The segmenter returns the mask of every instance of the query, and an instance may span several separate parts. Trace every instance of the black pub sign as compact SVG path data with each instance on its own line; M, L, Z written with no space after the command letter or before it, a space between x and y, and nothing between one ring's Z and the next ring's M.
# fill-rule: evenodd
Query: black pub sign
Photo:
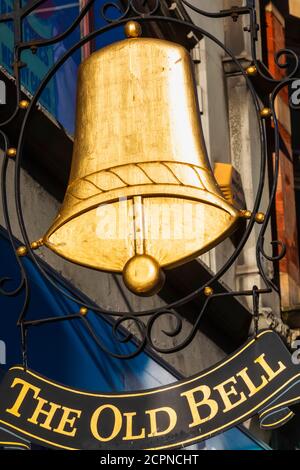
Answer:
M247 420L258 414L262 428L270 429L282 426L293 417L292 406L300 401L300 365L293 364L291 355L275 332L267 330L261 332L224 361L197 375L160 388L118 394L94 393L74 389L52 381L30 370L25 370L20 366L11 367L0 386L0 424L32 441L48 447L73 450L80 449L108 449L112 450L139 449L151 450L172 449L193 444L211 437Z

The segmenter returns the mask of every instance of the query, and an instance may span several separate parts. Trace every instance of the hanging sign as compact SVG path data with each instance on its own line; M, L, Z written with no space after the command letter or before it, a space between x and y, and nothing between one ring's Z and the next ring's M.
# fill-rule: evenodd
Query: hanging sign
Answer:
M119 394L93 393L75 389L56 383L20 366L13 367L9 370L0 387L0 423L8 429L44 446L66 449L108 449L112 450L137 449L155 450L176 448L190 445L211 437L243 422L255 415L259 416L261 426L266 429L273 429L283 425L295 415L289 406L300 402L300 366L293 363L291 355L277 334L269 330L260 332L258 337L250 340L236 352L220 363L196 376L160 388Z
M30 443L28 439L25 439L20 437L14 432L4 428L0 427L0 451L5 450L30 450Z

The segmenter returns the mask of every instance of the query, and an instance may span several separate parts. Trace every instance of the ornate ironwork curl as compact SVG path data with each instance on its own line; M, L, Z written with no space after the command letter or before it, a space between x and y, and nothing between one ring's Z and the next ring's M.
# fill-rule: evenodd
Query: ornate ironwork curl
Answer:
M282 70L287 70L292 67L291 71L281 79L276 79L271 77L265 64L260 62L256 59L256 54L253 58L253 61L261 77L268 82L274 84L274 88L277 84L281 84L283 80L288 80L295 77L299 68L300 61L298 56L293 50L285 48L275 53L274 56L275 63L278 68ZM281 62L281 60L284 56L286 58L284 62Z
M128 316L120 318L116 321L112 328L112 332L113 338L117 344L124 344L128 343L132 340L133 334L123 329L121 331L122 336L119 335L120 331L119 330L123 323L126 322L131 321L137 329L139 333L140 337L136 343L135 341L135 349L131 352L127 354L122 352L122 354L113 352L107 348L104 344L95 333L90 323L86 317L83 317L82 320L91 336L100 349L107 354L117 359L131 359L139 355L144 349L146 345L146 335L145 326L143 322L137 317L128 315Z
M158 312L151 317L147 325L147 338L148 342L155 351L162 354L170 354L175 353L185 348L194 338L198 330L199 324L203 314L204 313L209 302L210 298L207 298L201 311L198 316L196 321L192 327L191 331L186 338L175 346L171 347L163 348L156 344L155 343L152 337L153 335L153 329L155 325L159 320L163 316L167 315L171 315L177 321L174 327L168 331L164 330L160 331L169 338L174 338L179 335L182 331L183 325L182 318L176 311L172 310L166 310L162 312Z
M276 247L280 247L280 251L279 254L272 256L269 255L265 252L264 247L264 243L261 244L260 248L260 252L264 258L268 260L269 261L273 262L282 260L285 257L287 249L286 244L279 240L273 240L275 241L271 241L270 243L273 247L274 250ZM262 242L264 241L263 239Z

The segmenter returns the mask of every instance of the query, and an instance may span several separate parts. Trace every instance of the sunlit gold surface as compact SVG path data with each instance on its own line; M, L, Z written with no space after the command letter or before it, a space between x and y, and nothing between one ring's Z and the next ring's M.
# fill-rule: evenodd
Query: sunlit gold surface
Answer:
M68 189L60 212L44 239L46 245L57 253L74 262L105 271L122 272L127 262L136 255L150 255L162 267L171 268L189 260L213 247L233 231L240 214L225 199L214 178L208 162L201 127L190 57L183 47L163 40L142 38L132 38L111 45L90 56L80 67L78 86L76 130L72 166Z
M165 276L157 261L152 257L148 255L134 255L126 264L123 271L123 279L126 286L129 290L135 294L143 296L148 296L153 295L161 290L165 280Z

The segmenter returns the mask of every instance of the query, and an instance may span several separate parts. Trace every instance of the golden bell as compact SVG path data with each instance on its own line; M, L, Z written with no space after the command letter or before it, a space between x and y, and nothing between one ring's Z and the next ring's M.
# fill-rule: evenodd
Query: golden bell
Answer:
M208 161L202 131L191 61L188 52L180 45L163 40L148 38L129 38L106 47L90 56L80 67L78 83L76 127L71 174L65 198L59 214L44 238L45 245L68 260L98 270L121 273L128 288L138 295L152 295L160 289L163 283L162 268L172 268L188 261L214 247L235 229L240 213L226 201L214 178Z

